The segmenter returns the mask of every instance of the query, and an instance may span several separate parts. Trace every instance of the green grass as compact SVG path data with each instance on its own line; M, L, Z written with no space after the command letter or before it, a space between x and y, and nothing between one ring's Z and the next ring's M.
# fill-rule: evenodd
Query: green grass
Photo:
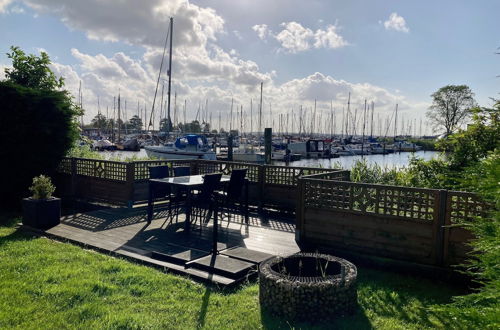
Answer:
M27 235L16 228L14 224L20 220L11 215L2 215L0 219L0 328L32 329L95 328L103 329L164 328L192 329L197 328L223 329L290 328L312 328L307 324L294 324L261 313L258 300L258 284L250 283L229 291L203 285L192 281L185 277L162 273L161 271L84 249L73 245ZM445 315L429 310L430 306L449 303L452 296L461 293L446 283L358 267L358 293L359 309L354 315L341 318L333 323L315 325L316 328L364 329L368 328L413 329L441 327L462 328L460 320L447 319Z

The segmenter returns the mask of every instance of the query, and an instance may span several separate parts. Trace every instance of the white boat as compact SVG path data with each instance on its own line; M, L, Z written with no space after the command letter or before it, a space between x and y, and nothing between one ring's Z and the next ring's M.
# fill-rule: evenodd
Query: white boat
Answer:
M216 154L209 146L205 137L203 136L192 134L177 138L175 142L166 144L162 146L145 146L144 148L148 156L163 159L195 159L216 160Z
M373 154L387 154L389 153L387 149L382 145L379 143L371 143L370 146L372 155Z
M413 152L418 151L422 149L422 147L410 142L405 141L401 141L403 142L395 143L396 150L401 151Z
M114 150L116 149L116 145L106 139L102 139L100 140L94 141L92 147L96 150Z
M233 155L233 161L240 162L263 163L265 162L265 153L259 151L259 149L245 143L241 143L238 149L234 150Z

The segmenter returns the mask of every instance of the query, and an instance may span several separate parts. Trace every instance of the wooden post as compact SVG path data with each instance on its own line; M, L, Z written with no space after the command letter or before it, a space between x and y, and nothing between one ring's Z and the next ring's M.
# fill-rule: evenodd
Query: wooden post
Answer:
M258 176L258 192L259 204L258 209L259 207L259 213L261 212L263 207L264 202L264 198L265 188L264 190L265 182L265 165L259 165Z
M297 194L297 199L296 220L295 239L297 243L300 243L302 235L303 230L304 214L304 180L300 178L298 179Z
M444 258L444 238L445 232L444 228L446 220L447 204L447 190L439 190L436 195L438 200L436 204L437 206L437 212L435 212L435 215L433 227L434 253L435 251L435 263L442 266Z
M71 198L76 199L76 189L77 171L77 159L73 157L71 159Z
M134 199L135 179L135 162L127 162L126 167L126 181L128 192L128 196L127 207L132 208L134 203Z
M233 161L233 135L230 133L228 136L227 145L228 143L228 157L227 155L228 161Z
M265 128L264 136L265 150L265 164L271 164L272 141L272 128Z

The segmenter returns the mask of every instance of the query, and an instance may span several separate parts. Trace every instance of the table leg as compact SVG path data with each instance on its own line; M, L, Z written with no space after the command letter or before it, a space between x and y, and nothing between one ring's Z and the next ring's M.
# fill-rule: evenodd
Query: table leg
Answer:
M153 192L154 188L154 184L151 182L149 182L148 197L147 217L148 224L149 223L152 221L153 215L153 197L154 193Z
M219 254L218 253L217 245L218 243L218 209L217 205L215 205L214 210L214 215L213 234L213 240L212 253L215 255Z
M248 179L245 183L245 223L248 224L249 224L249 188Z

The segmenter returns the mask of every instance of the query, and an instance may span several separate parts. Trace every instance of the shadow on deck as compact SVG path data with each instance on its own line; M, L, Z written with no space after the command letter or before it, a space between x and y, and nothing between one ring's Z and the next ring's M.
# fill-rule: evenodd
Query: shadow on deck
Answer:
M205 224L192 223L189 231L185 229L184 214L179 215L178 221L169 217L166 207L155 207L154 217L151 223L146 222L146 207L128 208L107 208L69 215L61 217L61 224L45 231L45 235L96 249L103 252L132 259L139 262L184 274L197 279L224 285L233 285L256 273L258 264L269 257L276 255L284 256L298 252L299 248L295 241L295 219L267 210L259 214L255 210L251 210L248 226L244 221L244 217L239 214L231 214L229 222L227 215L219 222L218 239L218 255L211 254L213 228L212 221Z

